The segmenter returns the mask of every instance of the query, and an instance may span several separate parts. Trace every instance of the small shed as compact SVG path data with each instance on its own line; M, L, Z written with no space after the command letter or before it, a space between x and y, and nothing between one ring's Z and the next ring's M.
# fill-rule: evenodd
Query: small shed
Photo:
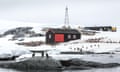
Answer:
M84 29L90 30L103 31L110 31L115 32L116 31L116 27L108 26L97 26L93 27L84 27Z
M78 30L74 29L49 29L46 33L46 43L49 44L53 44L61 42L66 42L72 40L80 39L81 38L81 34Z

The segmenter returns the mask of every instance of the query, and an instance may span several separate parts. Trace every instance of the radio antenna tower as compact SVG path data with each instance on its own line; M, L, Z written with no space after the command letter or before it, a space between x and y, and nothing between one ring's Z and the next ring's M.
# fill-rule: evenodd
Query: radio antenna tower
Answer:
M66 28L70 28L69 23L69 18L68 11L68 7L66 5L65 12L65 18L64 23L66 27Z

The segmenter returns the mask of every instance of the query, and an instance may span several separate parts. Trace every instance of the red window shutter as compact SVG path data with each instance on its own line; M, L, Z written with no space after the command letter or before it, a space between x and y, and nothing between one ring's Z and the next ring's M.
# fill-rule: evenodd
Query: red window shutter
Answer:
M64 34L55 34L55 42L64 42Z

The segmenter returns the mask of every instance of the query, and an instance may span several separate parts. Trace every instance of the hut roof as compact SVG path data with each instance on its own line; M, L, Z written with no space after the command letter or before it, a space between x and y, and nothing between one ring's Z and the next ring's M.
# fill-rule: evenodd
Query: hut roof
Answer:
M70 33L75 34L80 34L80 32L78 30L74 29L50 29L48 30L54 33L69 33L72 34Z

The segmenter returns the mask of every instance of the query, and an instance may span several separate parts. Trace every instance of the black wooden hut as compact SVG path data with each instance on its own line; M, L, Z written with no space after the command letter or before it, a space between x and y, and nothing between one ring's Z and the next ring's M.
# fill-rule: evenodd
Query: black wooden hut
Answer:
M46 33L46 43L49 44L53 44L61 42L66 42L72 40L80 39L81 38L81 34L78 30L72 29L49 29Z

